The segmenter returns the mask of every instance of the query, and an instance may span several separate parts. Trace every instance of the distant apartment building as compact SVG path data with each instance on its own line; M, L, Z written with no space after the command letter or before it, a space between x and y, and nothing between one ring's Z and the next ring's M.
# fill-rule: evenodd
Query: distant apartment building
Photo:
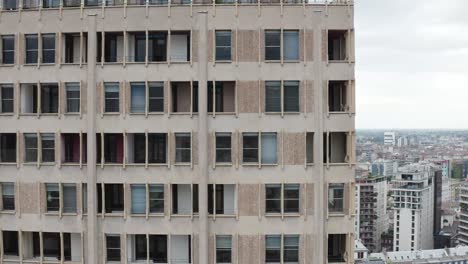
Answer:
M468 183L464 183L460 185L459 195L460 197L459 204L460 202L460 214L458 230L458 241L464 245L468 245Z
M361 241L370 252L377 252L381 251L381 237L384 232L388 230L387 203L387 178L383 176L373 176L369 177L356 179L356 184L359 188L359 237Z
M409 251L433 248L434 209L434 182L433 168L428 164L410 164L400 169L396 177L392 182L393 214L394 212L394 251Z
M400 147L404 147L409 145L409 142L408 137L404 136L400 137L398 137L397 142L397 146Z
M173 264L252 263L353 263L354 237L355 98L354 3L347 0L171 0L0 0L0 264L42 264L169 263Z
M384 145L387 146L395 146L396 144L396 132L384 132Z
M397 169L398 165L397 161L393 160L382 159L378 159L371 163L370 170L371 168L371 174L375 176L381 176L390 177L394 176Z

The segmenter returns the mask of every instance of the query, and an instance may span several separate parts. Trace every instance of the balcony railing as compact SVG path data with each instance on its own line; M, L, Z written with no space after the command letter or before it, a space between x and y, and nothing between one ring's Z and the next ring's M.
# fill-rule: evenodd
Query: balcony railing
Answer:
M126 0L52 0L49 5L48 2L40 4L39 0L0 0L0 10L9 11L14 11L20 9L59 8L90 7L113 6L139 6L154 5L158 6L181 5L210 5L214 4L221 5L232 5L236 4L243 5L255 4L266 5L279 5L281 4L288 5L351 5L355 2L352 0Z

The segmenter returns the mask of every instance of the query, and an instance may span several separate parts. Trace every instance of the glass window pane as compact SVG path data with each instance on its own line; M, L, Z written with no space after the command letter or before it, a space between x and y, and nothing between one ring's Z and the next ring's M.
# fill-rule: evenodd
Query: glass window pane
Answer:
M76 185L74 184L63 184L63 212L66 213L76 213L76 205L77 201L76 190Z
M265 100L265 111L268 112L281 112L281 82L279 81L269 81L265 82L265 93L266 91Z
M262 133L261 140L262 148L261 152L262 154L262 160L261 160L263 164L276 164L277 162L277 140L276 133Z
M134 113L143 113L145 112L146 102L146 90L145 83L131 83L131 112Z
M283 34L284 37L283 42L284 46L283 47L284 60L299 60L299 31L293 30L295 31L284 31Z
M146 190L145 185L141 184L132 184L131 187L131 194L132 210L132 214L144 214L146 211Z
M285 81L284 84L284 111L287 112L299 112L299 81Z

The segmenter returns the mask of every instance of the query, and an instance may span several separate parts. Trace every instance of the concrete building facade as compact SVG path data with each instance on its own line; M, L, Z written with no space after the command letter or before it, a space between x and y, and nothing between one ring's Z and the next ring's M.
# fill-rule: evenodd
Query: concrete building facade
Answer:
M459 195L460 213L458 229L458 240L461 244L468 245L468 184L464 183L460 185L459 190Z
M1 262L6 263L200 263L353 263L354 224L355 108L353 3L349 1L238 1L92 0L30 1L2 0L0 15L1 53L0 88L0 177L1 191L0 236Z

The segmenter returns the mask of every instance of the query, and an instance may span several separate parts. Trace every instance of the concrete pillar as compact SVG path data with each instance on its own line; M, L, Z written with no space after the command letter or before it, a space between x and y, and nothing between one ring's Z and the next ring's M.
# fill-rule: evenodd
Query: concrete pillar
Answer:
M198 106L199 110L198 117L198 145L199 175L200 179L199 184L199 238L199 263L202 264L208 263L208 212L207 208L208 204L208 190L207 186L208 182L208 149L207 145L208 139L208 133L207 128L208 124L207 119L207 83L208 53L207 12L199 12L197 17L198 19L197 23L199 32L198 45Z
M87 263L98 263L98 240L97 219L96 215L97 207L97 202L96 198L97 194L96 187L96 150L95 152L96 139L95 135L96 131L96 75L96 50L97 46L96 33L96 13L88 16L88 39L87 71L87 126L87 198L88 196L87 205L88 209L87 224Z

